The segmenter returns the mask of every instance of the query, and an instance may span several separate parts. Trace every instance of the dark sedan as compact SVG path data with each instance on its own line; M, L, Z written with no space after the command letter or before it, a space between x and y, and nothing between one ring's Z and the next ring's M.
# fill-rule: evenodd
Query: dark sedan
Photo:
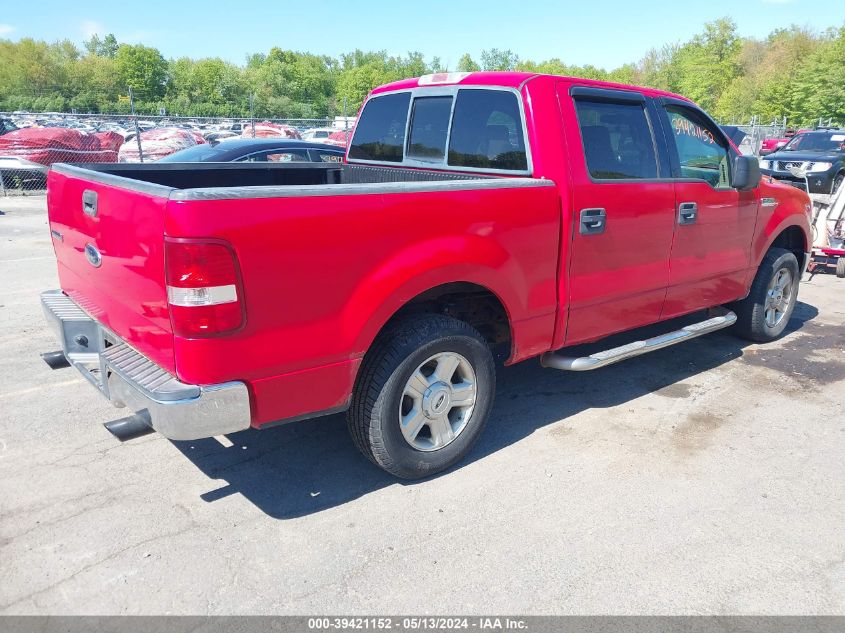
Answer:
M345 153L345 149L319 143L283 138L237 138L193 146L179 151L162 158L157 162L342 162Z
M845 130L827 130L801 133L793 137L783 148L760 159L761 172L772 177L789 182L803 189L809 188L809 193L828 194L833 193L845 179Z

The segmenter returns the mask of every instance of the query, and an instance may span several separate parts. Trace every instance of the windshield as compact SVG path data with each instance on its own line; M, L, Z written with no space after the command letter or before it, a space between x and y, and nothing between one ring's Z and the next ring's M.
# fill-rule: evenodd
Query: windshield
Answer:
M220 144L200 144L176 152L160 159L158 162L213 162L226 151L225 147L221 149Z
M800 134L794 137L783 147L783 151L841 151L845 150L845 132L839 133L810 133Z

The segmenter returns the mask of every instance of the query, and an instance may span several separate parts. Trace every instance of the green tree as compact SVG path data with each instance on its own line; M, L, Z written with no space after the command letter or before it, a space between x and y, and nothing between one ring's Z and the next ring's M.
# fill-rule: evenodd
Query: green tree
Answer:
M795 74L795 80L791 87L791 117L799 120L806 124L822 119L832 118L841 122L845 121L845 26L828 32L822 44L809 56L801 67Z
M88 55L95 56L105 57L113 59L115 56L119 47L116 37L112 34L108 34L101 40L97 34L93 34L90 38L83 43L83 47L86 51Z
M509 49L503 50L495 48L482 51L481 58L482 59L481 66L485 71L499 70L500 71L507 71L514 70L519 62L518 56Z
M121 44L115 56L116 70L121 86L131 87L134 93L143 100L152 101L158 100L164 97L168 76L168 63L157 49L140 45Z
M481 67L473 60L469 53L465 53L460 59L457 65L457 71L462 72L473 72L480 71Z
M723 91L740 73L739 55L741 50L741 41L736 31L736 24L728 18L722 18L713 22L706 23L703 33L695 36L693 40L681 46L675 53L671 64L676 67L677 76L669 87L691 98L704 108L713 111Z

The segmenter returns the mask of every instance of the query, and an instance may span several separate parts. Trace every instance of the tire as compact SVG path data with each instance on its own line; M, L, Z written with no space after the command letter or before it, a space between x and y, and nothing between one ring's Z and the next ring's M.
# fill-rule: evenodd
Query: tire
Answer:
M470 325L455 318L434 314L407 317L382 333L366 356L360 369L347 419L351 436L358 449L377 466L400 478L417 479L435 474L452 466L467 454L481 433L489 416L495 393L495 367L492 354L484 338Z
M832 182L831 189L831 195L835 194L839 188L845 180L845 172L839 172L834 178Z
M773 247L765 255L753 281L749 295L732 306L738 317L733 330L738 336L756 342L768 342L776 339L783 333L795 308L800 280L800 267L794 253L781 248ZM790 277L785 286L781 285L784 279L783 274ZM775 288L780 285L780 292Z
M845 257L841 257L837 260L836 273L837 278L845 278Z

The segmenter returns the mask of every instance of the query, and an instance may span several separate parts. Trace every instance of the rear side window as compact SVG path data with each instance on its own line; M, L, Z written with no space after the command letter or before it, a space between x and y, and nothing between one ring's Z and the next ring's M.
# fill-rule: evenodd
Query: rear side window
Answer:
M306 152L297 150L293 151L284 149L272 149L270 150L253 153L238 159L236 162L306 162L309 160Z
M639 179L656 178L658 174L653 138L643 105L636 103L617 103L576 99L576 106L587 166L591 176L596 179Z
M452 96L443 97L419 97L414 99L409 136L407 156L413 158L424 160L441 161L445 155L446 143L452 104Z
M317 156L316 160L319 162L338 162L338 163L343 161L343 154L339 153L320 151L312 150L312 158L315 154Z
M454 110L448 155L448 166L524 171L528 169L527 157L518 100L515 94L507 91L463 89L458 92Z
M361 114L349 151L349 157L353 159L392 162L401 162L403 158L403 148L405 141L405 131L410 93L405 92L376 97L369 100Z

